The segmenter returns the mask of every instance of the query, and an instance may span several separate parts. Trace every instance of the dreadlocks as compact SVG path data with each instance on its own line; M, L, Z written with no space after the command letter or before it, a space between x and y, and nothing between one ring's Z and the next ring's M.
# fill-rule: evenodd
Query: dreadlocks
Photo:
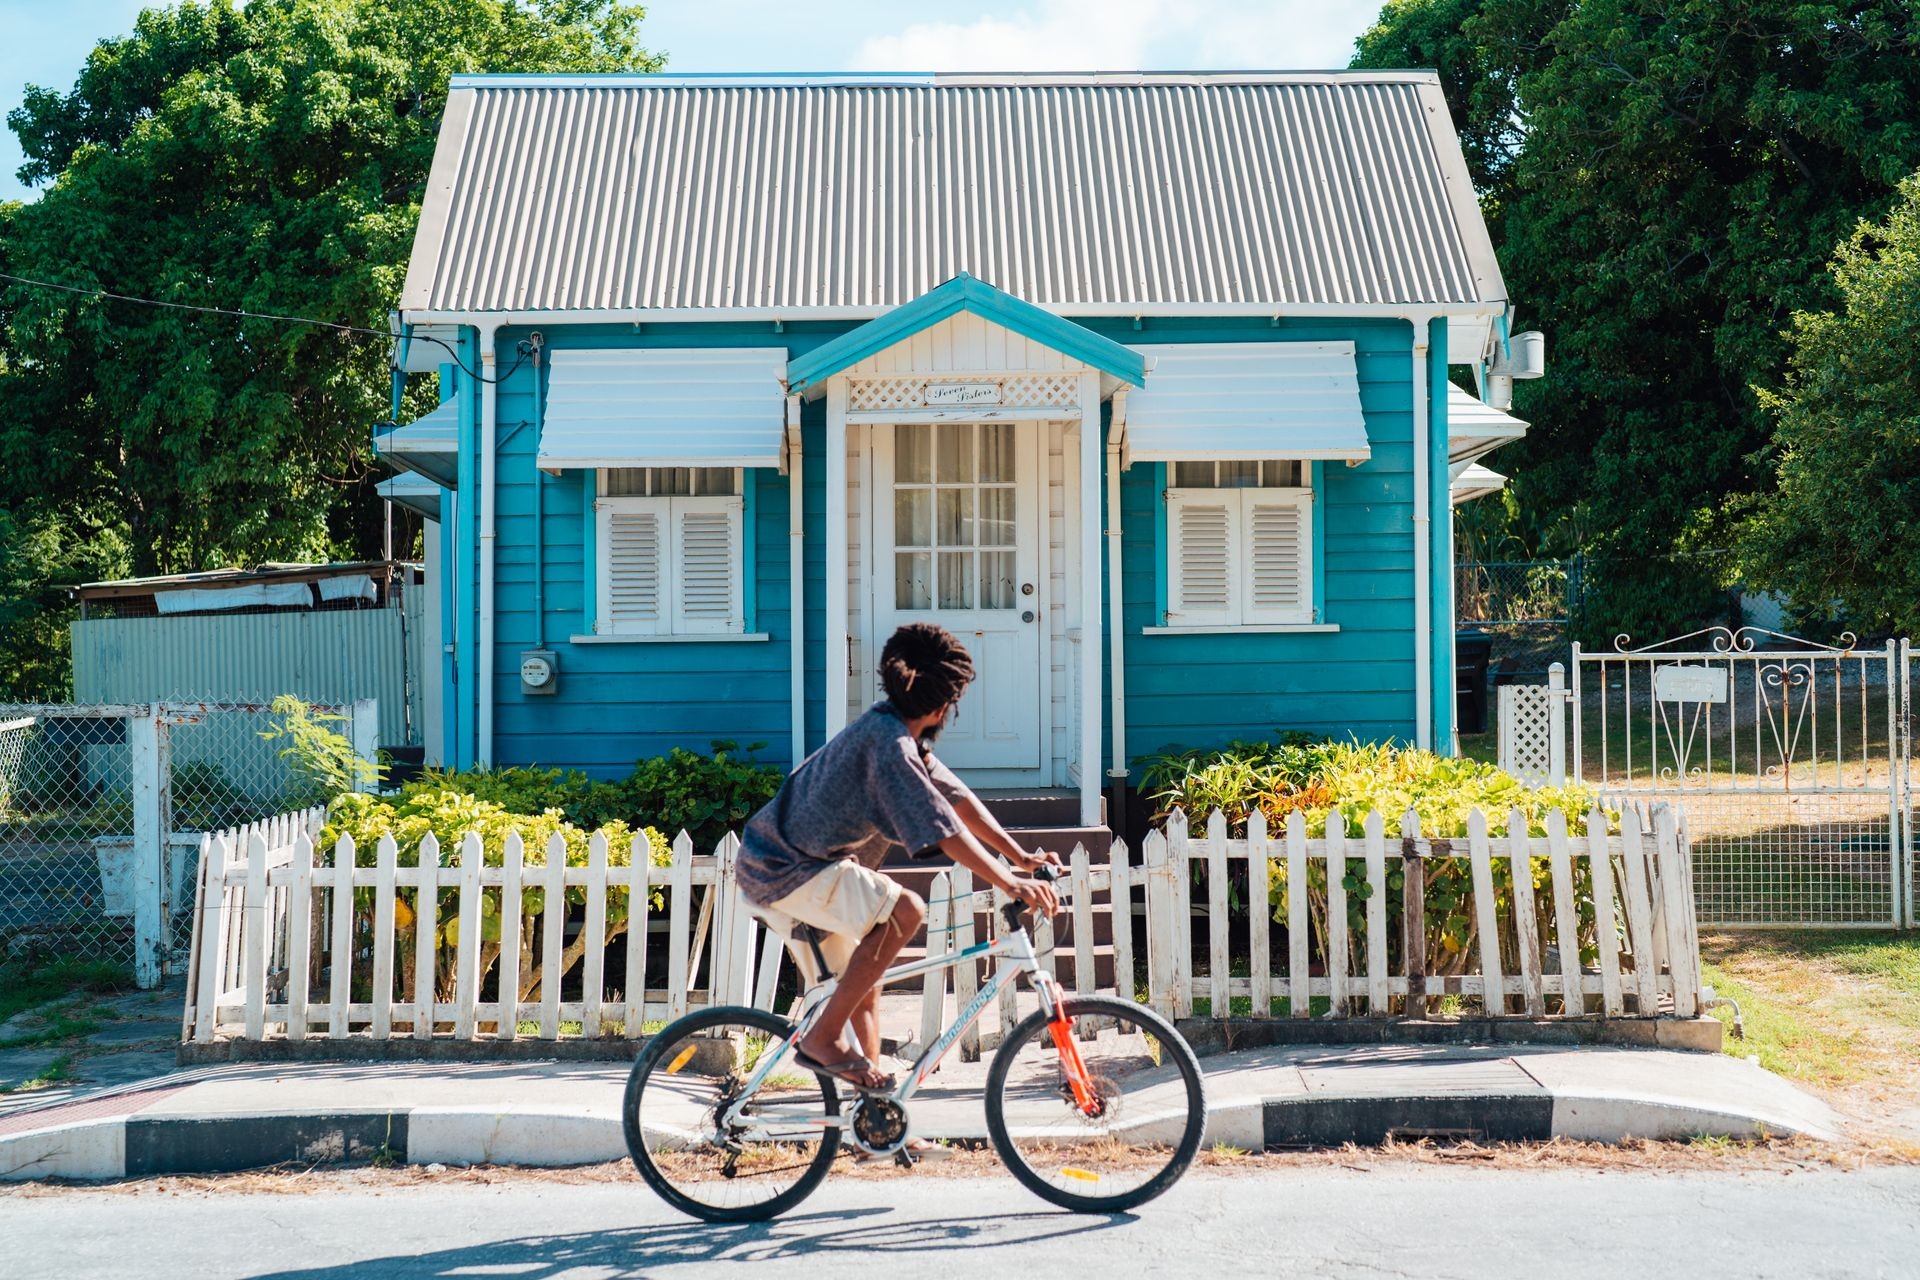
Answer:
M937 711L957 701L976 673L968 652L950 631L933 623L914 623L899 627L887 642L882 652L879 670L884 691L896 710L910 720Z

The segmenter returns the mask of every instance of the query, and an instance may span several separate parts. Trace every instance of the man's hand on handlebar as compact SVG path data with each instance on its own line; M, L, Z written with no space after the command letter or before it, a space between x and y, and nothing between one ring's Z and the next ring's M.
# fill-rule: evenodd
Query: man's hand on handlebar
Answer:
M1052 884L1035 879L1014 878L1008 890L1010 897L1027 907L1048 917L1058 914L1059 910L1058 898Z

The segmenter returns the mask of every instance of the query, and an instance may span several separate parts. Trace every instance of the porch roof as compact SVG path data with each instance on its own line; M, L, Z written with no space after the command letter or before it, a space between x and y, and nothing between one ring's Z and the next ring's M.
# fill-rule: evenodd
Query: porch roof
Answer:
M1153 363L1146 387L1127 396L1126 429L1128 456L1136 461L1194 461L1216 459L1291 459L1363 461L1371 456L1361 406L1353 342L1156 344L1136 349Z
M554 350L537 466L549 470L636 466L779 467L785 427L784 347L743 348Z
M397 505L413 511L430 520L440 520L443 490L439 484L413 473L402 473L378 483L378 491L381 497Z
M1506 476L1476 463L1453 464L1450 470L1450 485L1451 505L1456 506L1501 492L1509 481Z
M790 391L818 393L828 378L961 312L969 312L1082 363L1118 381L1138 386L1145 381L1145 360L1140 353L962 272L926 293L830 341L792 361L786 372Z
M458 482L458 428L459 400L449 399L421 418L383 433L377 431L374 438L375 450L394 467L412 472L438 485L450 487Z

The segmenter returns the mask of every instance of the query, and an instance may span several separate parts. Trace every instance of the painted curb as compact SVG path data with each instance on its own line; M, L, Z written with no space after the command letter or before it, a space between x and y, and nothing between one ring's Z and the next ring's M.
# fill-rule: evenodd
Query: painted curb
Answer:
M510 1112L478 1112L462 1108L415 1108L409 1115L406 1161L412 1164L508 1164L548 1167L599 1163L624 1158L627 1152L621 1118L598 1109L555 1107L517 1109Z

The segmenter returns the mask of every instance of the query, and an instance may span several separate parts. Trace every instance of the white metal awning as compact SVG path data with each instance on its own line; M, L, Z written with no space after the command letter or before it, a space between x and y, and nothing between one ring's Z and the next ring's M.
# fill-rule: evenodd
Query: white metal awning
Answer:
M1453 464L1450 468L1450 485L1451 505L1456 506L1501 492L1509 481L1506 476L1476 463Z
M1525 435L1530 424L1491 406L1457 385L1448 383L1448 432L1449 458L1451 462L1470 461Z
M1370 453L1360 401L1353 343L1349 342L1264 342L1140 346L1149 363L1146 385L1128 394L1126 413L1127 450L1132 461L1196 461L1212 459L1295 459L1365 461Z
M416 474L400 474L379 483L378 490L381 497L397 505L413 511L428 519L437 521L441 518L442 486Z
M780 463L785 420L785 347L746 348L553 351L546 409L537 465L547 470L637 466L777 467Z
M377 452L393 466L412 472L439 485L451 487L458 483L458 399L450 399L419 419L390 431L376 434L374 441Z

